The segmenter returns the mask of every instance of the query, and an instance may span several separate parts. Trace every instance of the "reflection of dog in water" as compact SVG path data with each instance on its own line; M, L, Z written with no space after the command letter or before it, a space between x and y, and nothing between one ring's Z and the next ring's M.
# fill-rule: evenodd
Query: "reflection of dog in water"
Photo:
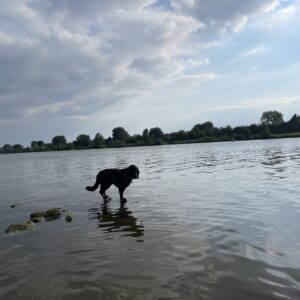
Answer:
M112 211L108 205L105 202L101 207L101 212L98 208L89 210L93 216L91 219L98 219L98 227L104 229L107 233L116 232L126 232L125 236L140 237L144 235L144 229L143 225L137 223L137 219L133 216L131 211L128 210L128 208L121 205L119 209Z
M85 190L91 191L95 191L101 184L100 193L104 200L108 197L104 192L113 184L119 189L120 199L122 202L126 202L126 200L123 196L125 189L129 186L133 179L139 179L139 169L135 165L131 165L127 168L123 169L105 169L99 172L96 177L96 181L94 186L87 186Z

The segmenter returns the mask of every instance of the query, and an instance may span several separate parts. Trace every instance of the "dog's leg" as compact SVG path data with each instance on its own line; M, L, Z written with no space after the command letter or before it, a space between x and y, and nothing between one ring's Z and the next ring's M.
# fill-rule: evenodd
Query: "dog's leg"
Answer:
M104 200L109 197L105 194L105 191L100 190L100 192L99 192L101 196L102 196Z
M120 200L122 204L123 203L127 202L126 198L123 197L123 194L125 189L123 188L121 188L119 187Z
M112 185L110 184L101 184L100 192L99 192L104 199L104 200L108 198L108 197L105 193L105 191Z

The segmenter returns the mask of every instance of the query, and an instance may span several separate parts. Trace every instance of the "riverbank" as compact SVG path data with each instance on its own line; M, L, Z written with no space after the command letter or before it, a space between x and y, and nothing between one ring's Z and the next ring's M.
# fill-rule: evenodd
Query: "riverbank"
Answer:
M108 144L104 144L100 146L96 147L91 146L87 147L76 147L69 144L67 146L58 148L52 148L52 147L33 149L29 147L23 148L22 151L3 151L3 148L0 148L0 154L24 153L41 152L64 151L77 150L100 149L120 148L133 147L153 146L166 145L189 144L205 143L222 142L227 142L256 140L275 139L292 138L296 138L300 137L300 132L290 132L292 133L276 134L271 133L266 136L258 135L254 135L247 138L244 138L240 135L225 136L217 137L213 137L208 136L196 139L190 140L181 140L169 142L161 139L155 140L151 143L149 142L131 143L127 143L123 141L112 141Z

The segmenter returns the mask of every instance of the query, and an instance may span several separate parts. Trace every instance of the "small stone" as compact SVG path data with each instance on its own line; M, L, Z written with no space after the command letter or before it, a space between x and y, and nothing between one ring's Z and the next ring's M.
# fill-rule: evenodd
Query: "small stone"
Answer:
M31 220L32 219L35 218L39 218L41 217L46 218L47 213L46 211L42 211L40 212L35 212L30 215Z
M22 204L20 203L17 203L13 204L9 207L13 208L17 208L22 206Z
M71 222L74 218L74 215L72 214L68 214L65 219L67 222Z
M5 232L8 233L19 231L25 230L29 230L34 228L34 223L31 221L27 221L27 222L19 224L12 224L7 228Z
M31 221L35 223L41 223L45 222L45 217L34 217L30 219L32 220Z

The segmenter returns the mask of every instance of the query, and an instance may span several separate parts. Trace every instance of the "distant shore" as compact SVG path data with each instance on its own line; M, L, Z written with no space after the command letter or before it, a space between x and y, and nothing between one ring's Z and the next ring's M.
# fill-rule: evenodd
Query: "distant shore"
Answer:
M39 152L56 152L76 150L102 149L120 148L135 147L153 146L166 145L172 145L189 144L202 143L225 142L245 141L254 140L278 139L289 138L296 138L300 137L300 132L292 132L294 133L280 134L273 134L268 137L253 136L246 139L242 139L240 138L236 139L232 138L220 139L211 139L203 140L205 139L193 140L177 141L170 143L163 142L150 144L126 144L120 143L113 145L104 145L101 147L92 147L72 148L68 149L64 148L60 149L42 149L32 150L25 148L21 151L16 152L10 151L12 152L4 152L0 150L0 154L28 153Z
M20 144L11 145L6 143L0 150L0 154L13 153L58 151L92 149L111 148L116 148L138 146L149 146L173 144L181 144L200 143L234 141L268 139L287 138L300 137L300 116L294 114L289 121L285 122L281 113L277 111L268 111L263 113L259 124L253 124L246 126L237 126L233 128L231 126L221 127L216 127L209 121L197 124L189 131L181 130L169 133L165 133L158 127L146 129L140 134L135 134L131 136L123 127L117 127L112 130L112 136L105 139L101 133L97 133L92 140L88 134L81 134L77 136L76 141L68 142L64 135L54 136L51 143L46 143L42 140L32 141L29 147L24 147Z

